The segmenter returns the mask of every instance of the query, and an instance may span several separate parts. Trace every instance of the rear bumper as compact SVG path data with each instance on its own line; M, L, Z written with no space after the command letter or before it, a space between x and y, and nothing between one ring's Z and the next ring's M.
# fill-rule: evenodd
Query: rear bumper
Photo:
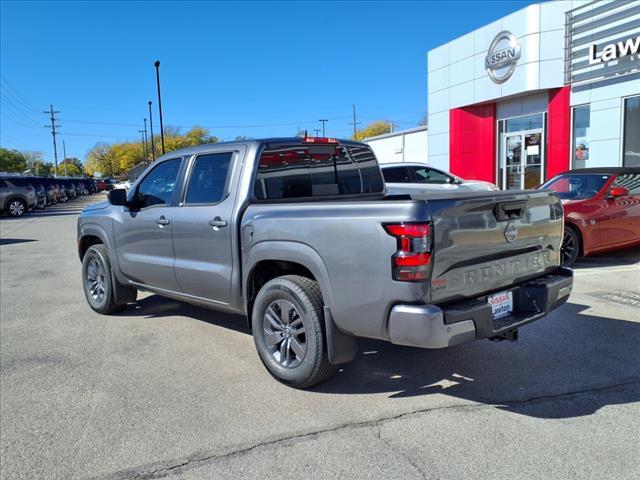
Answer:
M469 342L474 340L502 335L541 318L568 300L571 291L573 280L573 273L570 269L561 267L553 273L509 289L513 294L513 314L494 321L490 307L485 296L441 308L433 305L397 305L392 309L389 319L389 334L391 343L410 346L433 349L443 348Z

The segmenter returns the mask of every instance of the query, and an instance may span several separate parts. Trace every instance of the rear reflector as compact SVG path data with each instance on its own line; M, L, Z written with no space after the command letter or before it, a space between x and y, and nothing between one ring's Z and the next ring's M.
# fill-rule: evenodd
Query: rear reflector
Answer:
M429 270L428 266L431 258L430 251L430 228L428 223L403 223L401 224L390 224L384 225L385 231L398 240L398 251L392 256L392 275L394 280L415 282L428 280Z

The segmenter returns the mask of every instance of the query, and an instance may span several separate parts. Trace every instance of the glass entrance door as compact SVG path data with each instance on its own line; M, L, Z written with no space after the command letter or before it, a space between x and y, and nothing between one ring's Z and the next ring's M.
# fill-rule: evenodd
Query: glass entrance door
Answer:
M532 131L508 133L503 135L502 156L504 163L502 183L505 189L527 189L534 188L543 182L543 158L542 130L536 130Z

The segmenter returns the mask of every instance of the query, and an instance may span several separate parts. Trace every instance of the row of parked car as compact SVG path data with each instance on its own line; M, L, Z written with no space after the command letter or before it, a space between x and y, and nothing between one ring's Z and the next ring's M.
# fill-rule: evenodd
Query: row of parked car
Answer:
M82 195L89 195L104 190L109 190L113 187L110 181L101 180L97 181L91 178L60 178L14 175L0 176L0 212L13 217L20 217L34 209L43 209L49 206L70 201Z

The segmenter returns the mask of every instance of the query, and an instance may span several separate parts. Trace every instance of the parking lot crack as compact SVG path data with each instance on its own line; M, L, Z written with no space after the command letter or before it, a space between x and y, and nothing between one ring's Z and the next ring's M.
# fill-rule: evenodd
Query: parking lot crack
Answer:
M309 432L303 432L276 438L267 439L249 446L226 452L201 452L174 461L162 462L141 467L136 467L103 476L95 477L95 480L154 480L166 477L209 464L245 455L262 448L269 448L288 445L298 440L311 440L318 437L347 429L370 428L376 428L379 439L389 447L402 456L419 472L423 479L427 477L420 469L407 455L393 447L381 436L380 427L385 424L396 420L438 411L451 410L467 410L486 409L519 405L530 403L555 401L583 395L603 394L616 389L634 385L640 385L640 379L635 378L618 383L547 395L541 395L524 399L518 399L488 403L469 403L448 405L414 410L395 415L366 421L342 423L332 427Z
M411 457L400 449L395 447L391 442L384 438L383 438L381 430L380 425L376 426L377 437L384 445L392 451L396 453L406 460L419 474L422 479L427 480L426 474L422 471L421 467L412 460Z

